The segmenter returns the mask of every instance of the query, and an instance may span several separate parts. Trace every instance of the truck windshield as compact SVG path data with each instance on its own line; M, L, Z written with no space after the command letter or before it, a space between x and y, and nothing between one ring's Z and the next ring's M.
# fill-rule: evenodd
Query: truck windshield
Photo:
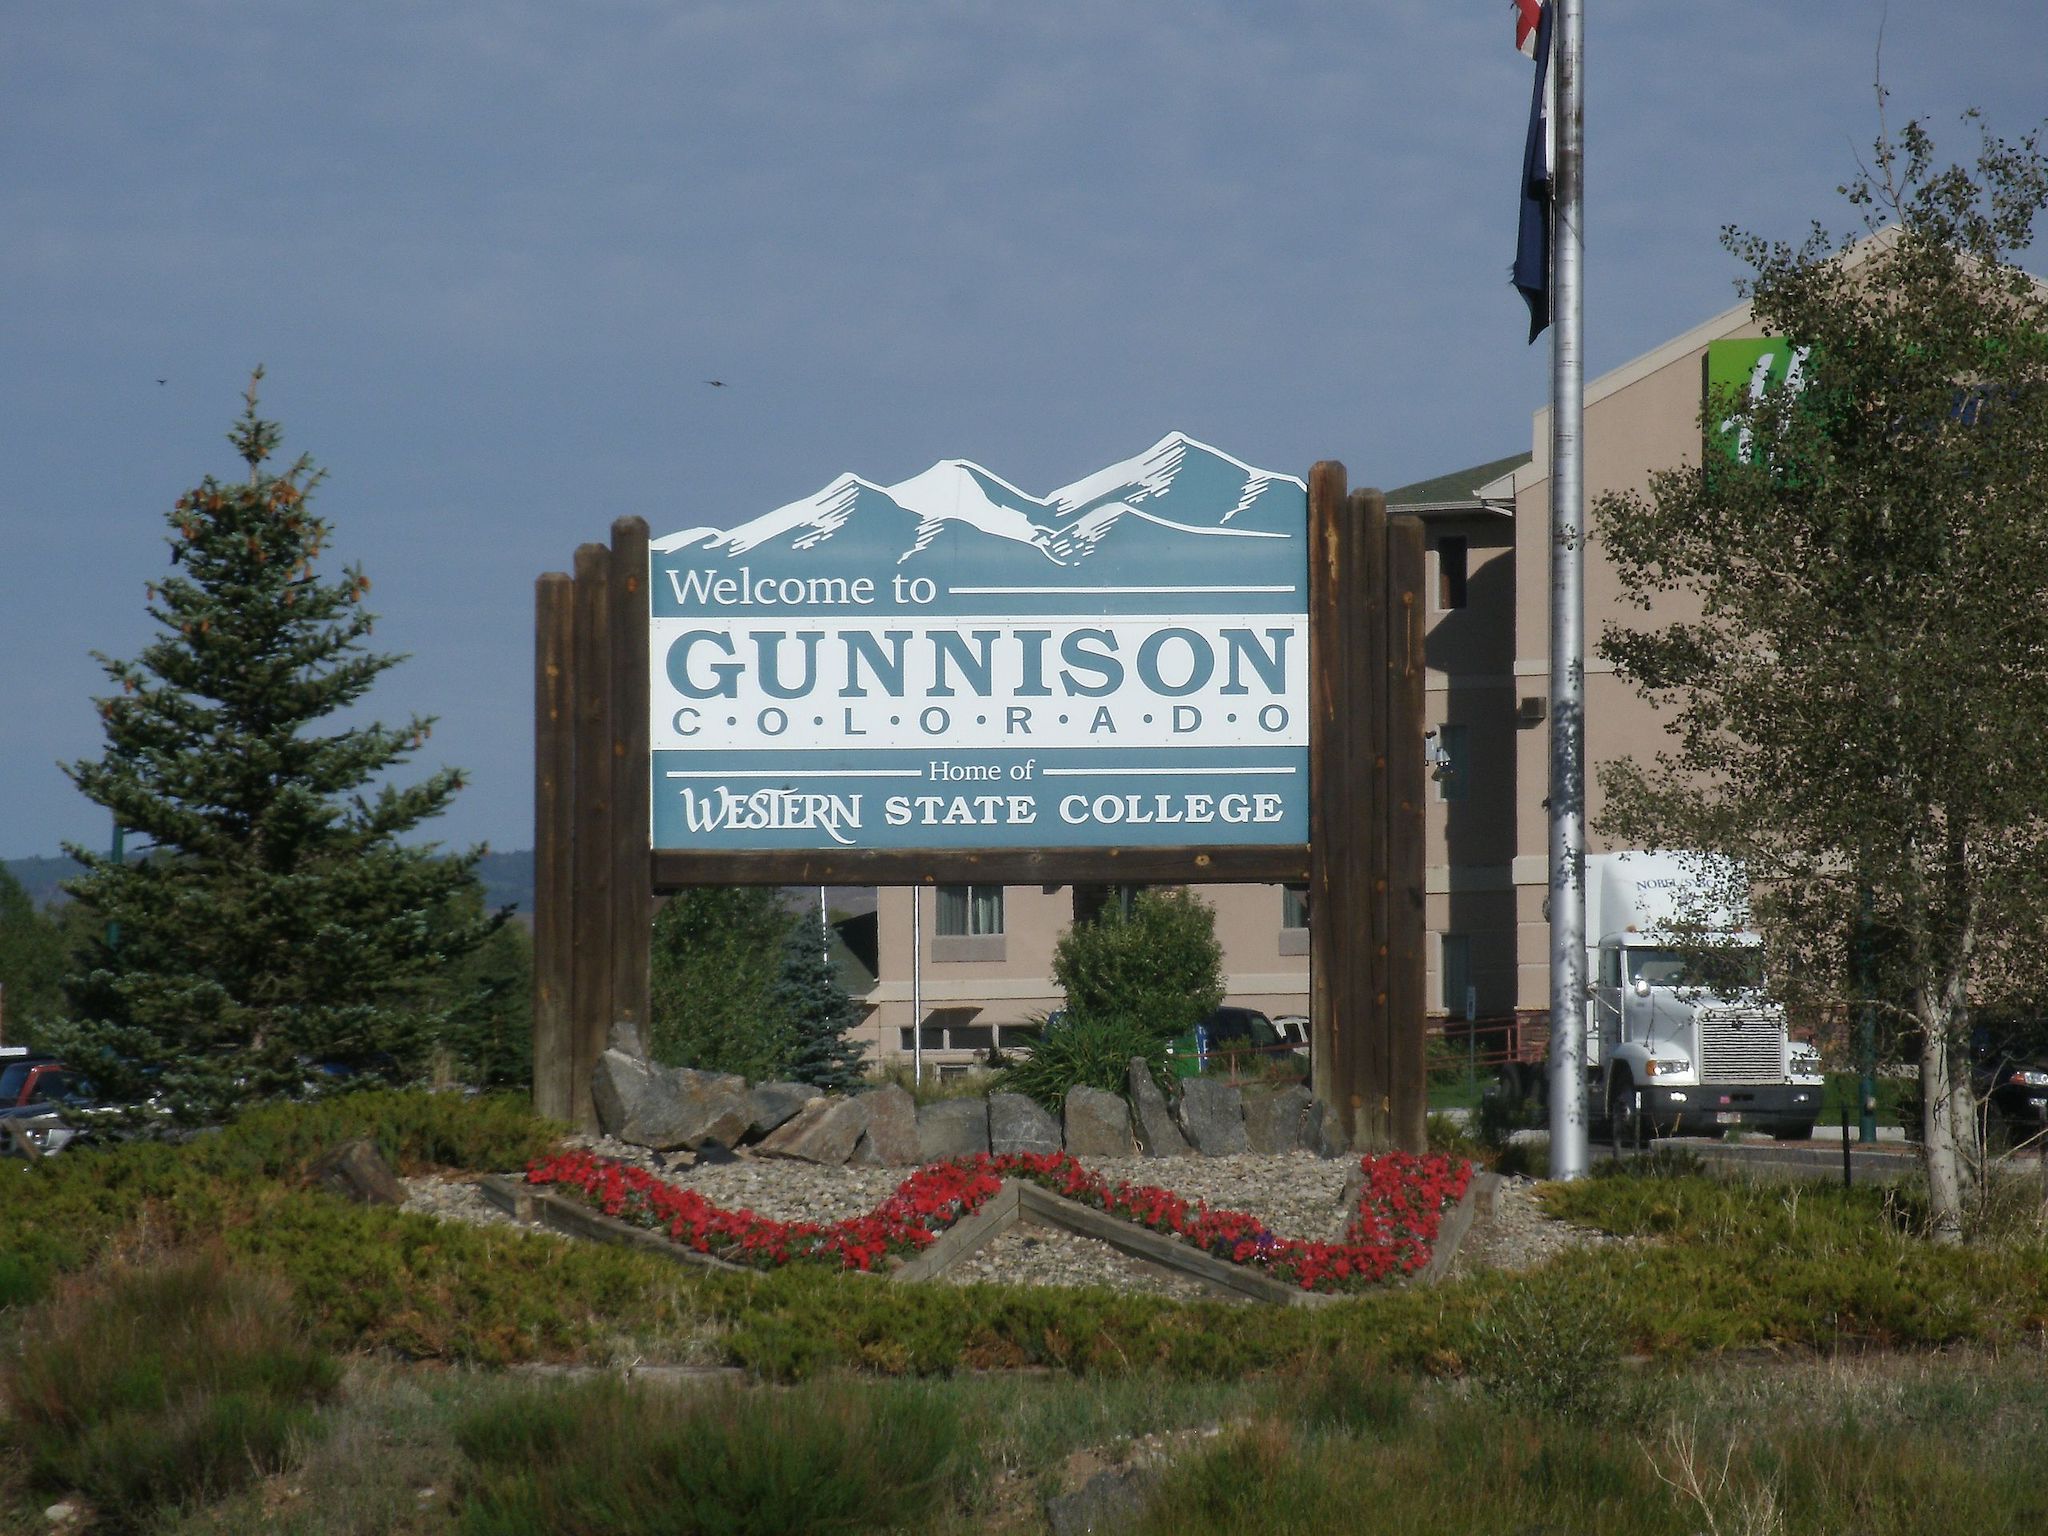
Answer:
M1759 987L1762 981L1761 954L1757 948L1743 947L1705 953L1662 949L1631 949L1627 951L1628 981L1645 980L1655 987L1696 987L1724 994Z

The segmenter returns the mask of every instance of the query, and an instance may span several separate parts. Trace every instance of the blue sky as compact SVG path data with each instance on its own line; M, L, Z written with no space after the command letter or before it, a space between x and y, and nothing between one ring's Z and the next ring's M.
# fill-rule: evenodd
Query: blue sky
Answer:
M743 519L854 470L886 484L957 454L1041 492L1181 429L1269 469L1341 457L1355 482L1394 486L1525 448L1549 366L1506 279L1530 65L1512 52L1506 1L1040 0L1033 4L467 0L286 5L237 0L23 7L0 67L0 617L0 856L105 842L106 816L75 793L55 763L98 752L92 650L131 656L147 639L142 586L165 567L163 512L185 487L236 465L223 439L251 365L267 365L266 411L331 472L317 505L373 580L379 645L412 655L373 695L374 714L440 716L420 766L460 763L474 780L438 830L450 843L530 844L531 582L630 510L661 531ZM1837 189L1873 137L1877 0L1724 0L1710 7L1604 0L1588 19L1587 355L1597 373L1726 307L1739 269L1715 242L1723 223L1796 239L1812 218L1847 226ZM1975 142L1955 118L1973 103L2009 135L2048 113L2038 2L1895 0L1883 25L1893 121L1922 115L1956 152Z

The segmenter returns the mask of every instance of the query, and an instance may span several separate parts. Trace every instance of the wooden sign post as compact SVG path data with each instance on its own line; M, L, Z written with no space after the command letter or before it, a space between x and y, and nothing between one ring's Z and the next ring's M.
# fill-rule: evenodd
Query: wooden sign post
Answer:
M1389 518L1378 491L1348 493L1342 464L1318 463L1308 483L1308 837L1305 843L1070 847L654 849L651 826L649 527L637 516L615 520L611 543L578 548L573 575L542 575L536 589L534 1102L540 1111L594 1130L591 1072L616 1022L647 1027L649 944L654 896L699 885L1198 883L1308 884L1311 892L1311 1085L1318 1100L1338 1111L1343 1137L1354 1149L1424 1149L1424 763L1423 538L1415 518Z

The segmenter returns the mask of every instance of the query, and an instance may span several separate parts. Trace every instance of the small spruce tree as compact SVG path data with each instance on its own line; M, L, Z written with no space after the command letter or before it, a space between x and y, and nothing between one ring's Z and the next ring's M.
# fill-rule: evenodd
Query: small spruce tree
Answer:
M445 809L464 777L446 768L409 787L371 784L421 748L432 722L419 717L396 729L368 721L315 729L359 700L400 657L364 649L374 619L362 604L370 583L358 568L324 582L315 571L332 531L307 505L321 477L303 457L281 475L266 471L281 430L257 414L258 369L230 440L249 469L246 481L227 484L208 477L169 511L172 574L148 587L148 612L161 629L134 662L98 656L116 690L97 702L107 738L103 756L66 767L78 788L151 846L144 858L122 862L70 845L86 872L66 886L110 925L87 942L65 987L76 1015L62 1047L114 1094L155 1093L185 1117L210 1117L253 1095L296 1090L308 1058L385 1058L414 1070L447 1021L430 991L435 975L504 922L502 913L445 917L482 850L451 857L399 840Z
M675 893L656 914L651 939L649 1048L655 1059L667 1065L736 1073L758 1082L784 1073L791 1044L788 1022L772 1001L792 923L776 889L765 887L702 887Z
M831 1091L843 1091L858 1082L862 1074L863 1046L850 1036L860 1017L856 1004L837 981L816 928L807 922L791 926L784 943L780 973L771 997L772 1011L788 1023L791 1041L787 1068L794 1079Z

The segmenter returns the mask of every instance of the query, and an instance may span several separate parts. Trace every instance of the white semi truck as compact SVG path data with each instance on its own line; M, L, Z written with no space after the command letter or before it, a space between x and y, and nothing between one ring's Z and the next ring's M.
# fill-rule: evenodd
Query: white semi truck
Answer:
M1818 1051L1789 1039L1785 1012L1762 989L1761 938L1748 927L1746 900L1734 906L1712 900L1702 888L1699 856L1673 853L1614 852L1585 857L1589 995L1587 1006L1588 1115L1623 1140L1654 1135L1713 1134L1731 1125L1764 1129L1785 1140L1809 1136L1819 1111L1822 1081ZM1714 964L1701 965L1702 950L1712 951Z

